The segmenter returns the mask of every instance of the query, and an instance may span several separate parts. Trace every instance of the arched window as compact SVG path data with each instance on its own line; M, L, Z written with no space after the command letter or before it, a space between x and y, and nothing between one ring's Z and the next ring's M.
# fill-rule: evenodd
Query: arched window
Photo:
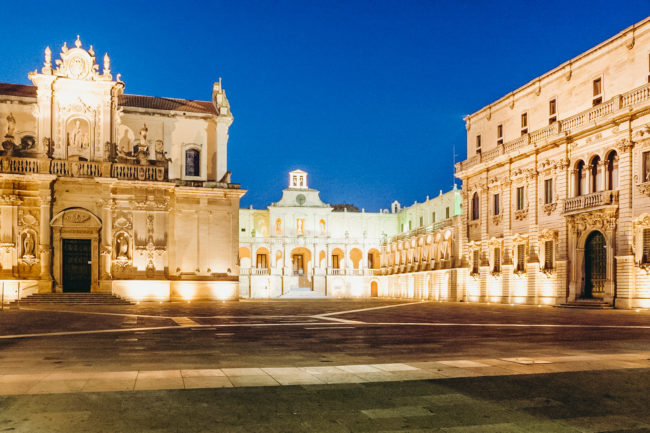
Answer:
M585 165L584 161L580 160L576 165L575 175L575 195L578 196L582 195L584 192L584 187L583 183L585 178L585 171L584 167Z
M595 155L592 160L590 166L590 174L591 192L595 192L599 191L600 187L601 174L599 173L600 157Z
M200 151L196 149L188 149L185 153L185 176L200 176Z
M477 192L475 192L472 197L472 220L478 220L479 218L479 204L480 206L479 200L479 196Z
M606 189L610 190L614 190L618 188L618 157L616 151L612 151L608 154L606 163L607 169L606 177L607 181Z

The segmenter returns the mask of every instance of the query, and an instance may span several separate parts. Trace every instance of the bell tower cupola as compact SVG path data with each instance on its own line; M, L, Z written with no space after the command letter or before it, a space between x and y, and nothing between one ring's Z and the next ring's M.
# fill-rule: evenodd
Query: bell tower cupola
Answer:
M308 173L299 169L289 172L289 188L294 189L308 189L307 179Z

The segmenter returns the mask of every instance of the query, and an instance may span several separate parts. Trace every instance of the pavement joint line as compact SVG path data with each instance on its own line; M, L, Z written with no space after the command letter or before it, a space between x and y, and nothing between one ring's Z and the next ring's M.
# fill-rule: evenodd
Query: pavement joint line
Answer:
M310 316L310 318L313 318L321 320L327 320L340 323L356 324L360 324L365 323L365 322L354 320L345 319L330 317L325 317L321 315L317 315L313 316Z
M294 326L298 327L311 326L330 326L342 323L357 324L357 328L379 326L409 327L413 326L432 327L478 327L507 328L511 327L524 328L563 328L586 329L650 329L650 325L599 325L577 324L529 324L507 323L464 323L442 322L364 322L344 321L346 322L293 322L271 323L248 323L180 325L151 327L105 329L99 330L69 331L5 335L0 335L0 339L9 339L43 337L111 333L137 332L163 330L171 330L195 328L243 328L248 327L252 328L259 327L287 327Z
M31 307L20 307L20 310L61 313L76 314L101 315L111 316L134 317L156 318L167 319L174 319L170 316L152 315L139 314L127 313L116 313L104 312L82 311L66 310L42 309Z
M393 308L410 305L417 304L421 304L428 301L417 301L413 302L394 304L374 307L362 308L364 309L347 310L335 312L325 313L317 315L317 317L323 317L335 315L346 314L351 313L368 311L380 309Z
M202 388L213 389L229 385L234 387L308 385L321 385L325 383L338 383L335 378L346 376L346 383L366 383L371 382L425 380L442 380L458 377L484 377L495 375L486 371L485 364L499 359L478 358L474 360L467 359L435 360L430 364L440 364L440 368L419 368L418 362L341 365L336 366L236 368L184 369L107 371L95 372L63 371L39 373L0 374L0 384L10 384L10 387L0 387L0 395L21 395L46 393L61 394L115 391L116 382L122 382L121 386L130 391L176 389L196 389L196 381L204 380ZM628 360L632 357L641 360L648 355L643 353L592 354L593 362L587 363L577 360L569 362L548 362L561 368L552 370L544 369L547 365L520 365L515 368L504 367L499 377L523 374L550 374L563 372L646 369L650 366L621 363L612 367L612 362ZM80 390L69 383L85 381ZM22 383L25 387L23 392L10 391L20 387ZM209 378L222 378L217 386ZM194 384L188 378L194 378ZM542 359L537 357L529 359Z

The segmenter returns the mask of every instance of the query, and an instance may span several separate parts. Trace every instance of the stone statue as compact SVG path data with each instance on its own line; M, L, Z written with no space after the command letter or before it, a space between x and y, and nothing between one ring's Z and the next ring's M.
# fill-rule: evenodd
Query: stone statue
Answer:
M128 250L129 246L128 245L128 241L124 235L119 235L116 241L117 260L127 260L129 259Z
M13 138L15 129L16 122L14 118L12 113L10 113L7 117L7 132L5 136L5 138L9 139Z
M79 150L87 148L89 145L89 137L88 132L82 130L80 119L76 119L74 125L73 131L69 132L68 137L68 145L74 148Z
M35 243L34 238L31 232L27 231L25 234L23 241L23 257L34 257L34 251Z
M298 218L297 221L297 233L300 234L304 234L304 222L302 218Z
M280 234L282 229L281 228L281 219L278 218L276 221L275 226L275 232L276 234Z
M325 234L326 232L326 227L325 222L324 220L320 220L320 226L321 234Z
M140 143L139 145L144 147L148 147L147 142L147 136L148 130L146 124L144 124L139 133L140 133Z

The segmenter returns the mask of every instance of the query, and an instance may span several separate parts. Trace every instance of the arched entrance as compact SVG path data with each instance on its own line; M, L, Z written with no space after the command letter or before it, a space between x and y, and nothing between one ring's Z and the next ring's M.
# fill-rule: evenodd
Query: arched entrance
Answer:
M372 281L370 287L371 297L378 297L378 285L377 281Z
M602 298L604 295L606 278L607 254L605 238L601 232L597 231L592 231L586 239L584 252L585 262L585 280L583 298Z
M102 226L101 220L88 210L81 208L69 208L58 213L50 223L53 235L53 274L56 284L56 291L73 292L90 292L98 289L99 262L99 233Z

